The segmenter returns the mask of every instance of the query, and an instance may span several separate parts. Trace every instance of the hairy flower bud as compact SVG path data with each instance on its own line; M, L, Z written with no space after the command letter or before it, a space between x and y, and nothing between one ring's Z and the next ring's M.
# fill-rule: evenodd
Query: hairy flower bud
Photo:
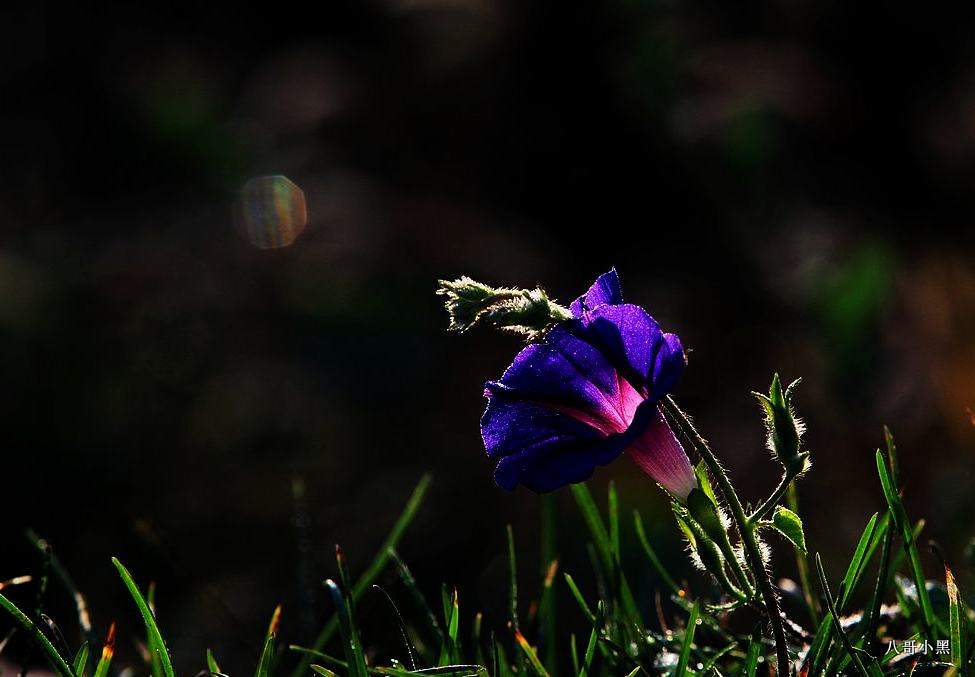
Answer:
M784 391L778 374L774 374L768 396L760 393L754 393L765 413L765 423L768 436L767 446L777 460L785 466L786 470L794 474L804 470L808 462L809 452L800 452L802 435L804 431L804 424L795 414L792 404L793 391L801 379L794 380Z
M440 280L437 294L446 297L445 306L450 318L449 330L463 332L481 322L499 329L526 336L530 340L536 339L555 323L572 318L572 314L568 309L551 300L543 289L494 288L465 276L452 281Z

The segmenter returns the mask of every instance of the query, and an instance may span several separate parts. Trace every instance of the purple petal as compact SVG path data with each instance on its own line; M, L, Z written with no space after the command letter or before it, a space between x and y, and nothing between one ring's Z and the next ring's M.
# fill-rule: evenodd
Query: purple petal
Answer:
M604 305L590 312L582 322L583 326L579 334L598 347L602 353L638 387L649 385L658 348L663 341L663 335L656 321L641 307L630 304Z
M564 485L585 480L592 474L596 466L608 464L621 453L625 445L625 438L620 435L605 436L595 429L571 416L536 402L508 398L502 394L491 397L481 421L482 434L488 455L497 461L494 480L502 488L513 490L519 483L535 491L549 491Z
M624 430L632 417L633 406L627 409L626 389L622 388L617 370L597 347L570 332L564 325L552 330L542 342L525 347L517 356L498 382L489 382L486 389L492 394L515 396L543 403L552 407L567 407L589 414L591 418L604 420Z
M617 272L615 268L599 276L589 290L584 295L577 298L570 306L570 310L575 317L582 317L585 311L590 311L601 305L610 304L619 304L623 303L621 288Z
M679 337L671 333L666 333L656 355L653 370L651 393L654 399L658 400L670 393L679 379L686 365L686 357Z
M650 409L649 405L641 409L639 418L649 418L625 449L630 456L643 471L672 494L685 501L691 490L697 486L697 480L687 455L657 406Z

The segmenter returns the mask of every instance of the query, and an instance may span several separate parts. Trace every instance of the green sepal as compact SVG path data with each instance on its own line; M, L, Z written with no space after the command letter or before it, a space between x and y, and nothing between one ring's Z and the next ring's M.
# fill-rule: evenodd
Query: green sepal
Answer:
M724 559L718 546L695 518L690 515L688 509L675 502L671 504L678 524L685 535L691 547L700 559L706 570L713 574L720 580L725 578L723 567ZM698 492L704 499L708 500L702 492Z
M724 526L718 512L717 504L701 489L694 488L690 493L687 500L687 510L692 519L696 522L712 541L722 542L727 536Z
M713 490L708 473L706 464L701 459L694 468L694 472L701 490L717 505L717 499Z

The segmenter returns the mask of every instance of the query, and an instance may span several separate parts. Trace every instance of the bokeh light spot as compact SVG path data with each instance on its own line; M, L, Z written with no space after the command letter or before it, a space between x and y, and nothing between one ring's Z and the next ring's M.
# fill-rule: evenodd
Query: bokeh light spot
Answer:
M246 182L241 191L237 211L237 226L249 242L260 249L270 249L284 247L292 244L303 231L307 223L306 201L304 193L294 182L282 175L253 177Z

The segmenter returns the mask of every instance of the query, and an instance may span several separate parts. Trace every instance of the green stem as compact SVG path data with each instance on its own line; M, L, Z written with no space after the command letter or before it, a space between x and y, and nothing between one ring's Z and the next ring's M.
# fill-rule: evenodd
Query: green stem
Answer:
M770 512L780 501L795 478L800 473L796 472L787 472L782 478L779 484L766 501L761 504L748 518L750 525L754 526Z
M754 530L754 525L750 524L740 500L726 472L707 444L672 398L668 396L661 402L678 421L715 478L730 508L744 546L745 553L763 598L776 645L777 663L777 674L785 676L790 674L790 659L778 601L772 582L766 569Z
M754 597L755 591L748 577L742 567L737 555L734 551L729 540L726 535L718 544L735 577L745 590L745 597L749 599Z
M818 599L812 587L811 580L811 574L807 556L804 552L798 549L794 549L800 583L810 616L813 629L817 629L819 625L820 612L818 604ZM788 488L786 499L787 506L794 514L799 514L798 499L795 483L793 481Z

